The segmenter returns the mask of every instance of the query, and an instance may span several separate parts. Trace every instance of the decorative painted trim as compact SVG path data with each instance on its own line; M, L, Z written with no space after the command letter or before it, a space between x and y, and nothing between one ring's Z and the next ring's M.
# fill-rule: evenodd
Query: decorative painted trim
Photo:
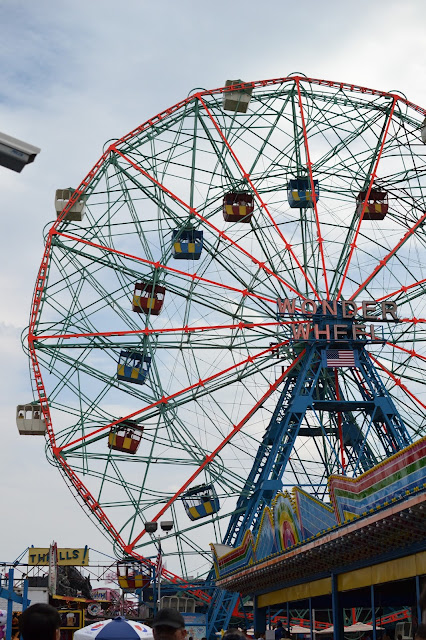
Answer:
M211 545L217 579L221 579L251 565L284 553L310 541L350 521L378 510L387 508L398 500L407 498L413 494L426 489L426 436L380 463L357 478L333 475L328 482L331 505L325 504L310 495L299 487L294 487L291 492L278 492L270 506L265 508L262 514L258 533L255 540L251 530L245 532L242 544L219 556L214 544Z

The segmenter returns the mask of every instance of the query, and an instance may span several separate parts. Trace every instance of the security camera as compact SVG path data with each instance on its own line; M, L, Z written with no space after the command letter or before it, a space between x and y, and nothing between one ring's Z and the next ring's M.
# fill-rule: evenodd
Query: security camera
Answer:
M33 162L36 156L40 152L39 148L0 132L0 165L17 172L21 172L24 166Z

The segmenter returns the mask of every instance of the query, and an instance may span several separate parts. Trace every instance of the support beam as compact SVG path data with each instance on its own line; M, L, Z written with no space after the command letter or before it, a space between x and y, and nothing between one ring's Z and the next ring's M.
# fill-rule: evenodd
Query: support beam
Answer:
M310 633L310 640L315 640L314 629L314 610L312 606L312 599L310 596L309 601L309 613Z
M334 632L333 636L334 640L344 640L344 629L343 610L341 605L340 600L338 589L338 575L333 573L331 577L332 581L332 609Z
M266 631L267 613L267 608L258 608L258 600L256 595L254 598L254 630L255 634L259 633L263 633Z
M371 601L372 620L373 632L373 640L377 640L376 618L376 614L375 597L374 585L370 585Z

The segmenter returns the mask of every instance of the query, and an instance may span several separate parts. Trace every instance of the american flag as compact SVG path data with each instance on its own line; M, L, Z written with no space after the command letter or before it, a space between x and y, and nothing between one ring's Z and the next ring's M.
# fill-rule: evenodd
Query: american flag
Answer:
M163 567L163 561L161 545L159 545L155 568L157 581L161 576L161 574Z
M335 368L346 367L356 367L354 353L352 350L327 350L326 353L326 357L327 367Z

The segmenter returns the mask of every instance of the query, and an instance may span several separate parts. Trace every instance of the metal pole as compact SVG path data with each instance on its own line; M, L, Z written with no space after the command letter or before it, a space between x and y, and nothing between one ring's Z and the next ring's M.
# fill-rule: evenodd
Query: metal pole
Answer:
M338 577L335 573L331 575L332 583L332 611L333 617L334 635L333 633L334 640L344 640L344 628L342 610L340 605L340 601L338 589Z
M375 600L374 585L371 585L370 589L371 595L371 603L372 615L373 635L373 640L377 640L376 618Z
M310 627L310 639L313 640L314 640L313 625L313 617L312 600L310 597L308 601L309 603L309 607Z
M290 628L291 624L290 615L290 605L288 601L287 604L287 624L288 638L290 638Z
M155 616L157 612L157 590L156 586L157 572L156 566L155 565L153 572L153 615Z
M8 588L7 611L6 634L6 640L11 640L12 636L12 626L13 604L13 599L12 601L13 592L14 569L10 568L8 574Z
M255 633L265 633L267 626L266 621L267 608L258 608L258 597L254 595L254 612L253 610L254 616L254 629Z
M27 577L24 581L23 586L22 606L22 610L25 611L25 610L29 605L30 601L28 599L28 580Z
M422 612L419 601L420 599L420 577L418 574L415 578L416 590L416 599L417 621L417 625L421 624L422 622Z
M158 609L162 608L161 607L161 584L162 564L162 552L161 543L159 537L157 539L158 545L159 563L160 569L158 577Z

